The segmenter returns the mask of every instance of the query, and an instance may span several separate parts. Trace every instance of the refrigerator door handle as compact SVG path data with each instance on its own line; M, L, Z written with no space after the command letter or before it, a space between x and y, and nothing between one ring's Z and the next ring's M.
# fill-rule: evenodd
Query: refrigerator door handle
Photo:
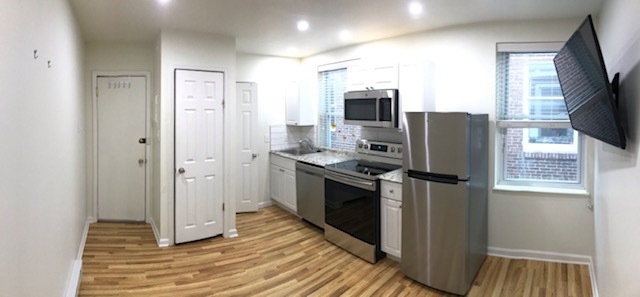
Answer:
M416 171L412 170L408 170L408 175L409 177L423 180L442 183L453 184L458 184L459 181L458 176L454 175L441 174L424 172Z

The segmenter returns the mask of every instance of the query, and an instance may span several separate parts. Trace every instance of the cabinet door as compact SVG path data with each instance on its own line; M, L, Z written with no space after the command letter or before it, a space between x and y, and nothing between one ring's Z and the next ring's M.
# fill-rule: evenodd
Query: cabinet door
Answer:
M281 203L284 203L283 193L284 191L284 169L274 165L271 165L270 172L270 184L271 198Z
M284 170L283 176L284 182L284 199L283 203L290 208L295 212L297 212L297 200L296 185L295 172L288 170Z
M292 82L287 85L286 89L285 100L285 105L286 125L298 125L300 120L299 115L299 88L297 82Z
M434 72L434 67L433 63L427 62L405 62L400 65L399 72L399 91L402 98L410 98L410 100L401 100L400 109L400 113L412 111L435 111L435 92L433 72Z
M352 65L347 68L347 91L359 91L364 90L368 87L370 87L369 83L368 85L367 70L365 66L359 65Z
M364 64L349 66L347 69L347 91L355 91L364 90L369 88L378 89L396 89L399 87L398 78L398 63L387 63Z
M286 86L285 103L285 121L287 125L302 126L312 126L316 124L317 110L315 106L317 102L310 99L309 92L303 92L298 82L291 82Z
M385 198L381 198L381 249L388 254L400 258L401 256L401 217L402 213L401 206L401 202L400 202Z
M397 89L399 85L398 80L398 63L385 63L383 64L375 64L371 66L370 75L370 85L375 89Z

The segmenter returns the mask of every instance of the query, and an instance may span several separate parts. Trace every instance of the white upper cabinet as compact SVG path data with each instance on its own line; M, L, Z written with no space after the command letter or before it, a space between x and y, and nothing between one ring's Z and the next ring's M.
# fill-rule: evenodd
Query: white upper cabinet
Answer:
M287 84L285 95L285 114L286 118L285 120L287 125L302 126L312 126L316 124L317 116L314 104L316 102L305 96L300 95L304 94L300 89L298 82L291 82Z
M352 91L365 90L369 88L378 89L396 89L399 87L398 74L398 63L392 62L380 62L372 63L362 62L358 64L350 65L347 69L347 91Z
M400 109L400 113L411 111L435 111L435 96L434 65L432 62L420 61L409 61L400 63L399 72L399 81Z

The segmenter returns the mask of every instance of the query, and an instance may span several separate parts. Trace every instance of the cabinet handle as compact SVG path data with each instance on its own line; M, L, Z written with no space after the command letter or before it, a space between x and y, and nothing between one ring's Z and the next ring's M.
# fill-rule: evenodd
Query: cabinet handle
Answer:
M399 209L402 209L402 204L400 204L399 207Z
M280 172L285 172L284 169L279 169Z
M394 193L394 190L392 189L389 190L390 193Z

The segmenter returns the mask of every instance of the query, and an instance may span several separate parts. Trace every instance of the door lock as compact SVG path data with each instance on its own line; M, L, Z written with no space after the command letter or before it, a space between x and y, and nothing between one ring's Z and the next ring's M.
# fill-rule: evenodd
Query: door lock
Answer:
M146 142L146 138L139 138L138 142L141 144L145 144Z
M181 168L178 169L178 173L182 174L186 172L186 170L185 169L181 167Z
M253 157L254 159L258 157L260 155L256 153L253 153L252 155L252 159Z
M143 159L139 159L138 162L139 165L143 165L145 162L145 160Z

